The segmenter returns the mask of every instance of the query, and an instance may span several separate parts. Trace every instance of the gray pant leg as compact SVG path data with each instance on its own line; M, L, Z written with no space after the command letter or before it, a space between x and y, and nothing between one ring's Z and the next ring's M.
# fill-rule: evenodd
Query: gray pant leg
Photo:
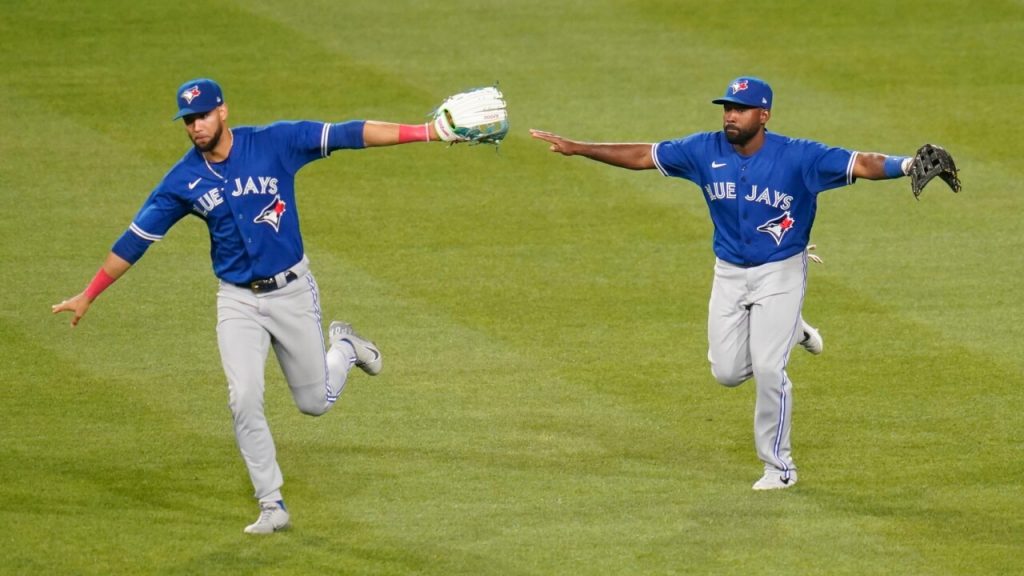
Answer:
M805 287L806 261L801 254L787 260L762 266L764 270L754 297L755 302L751 308L751 360L757 391L755 410L755 443L758 455L767 467L782 470L791 470L796 468L792 458L790 438L793 400L792 385L786 370L790 352L797 341L801 330L800 317Z
M711 372L718 382L726 386L737 386L753 376L750 351L749 316L746 285L746 270L721 261L717 261L709 305L708 326L708 358L711 365Z
M222 363L228 383L230 408L232 413L237 443L253 484L256 498L262 498L279 489L283 483L283 476L276 460L276 449L264 412L265 364L271 338L259 321L255 296L250 293L246 295L242 289L222 286L218 294L218 316L217 333Z

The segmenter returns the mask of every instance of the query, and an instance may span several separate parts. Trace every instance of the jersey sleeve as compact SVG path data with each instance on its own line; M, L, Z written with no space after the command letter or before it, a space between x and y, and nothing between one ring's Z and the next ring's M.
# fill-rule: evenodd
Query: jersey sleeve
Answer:
M800 142L804 161L800 164L804 167L803 177L806 187L811 191L816 193L852 184L856 181L853 172L857 152L837 147L832 147L816 142L805 140Z
M310 121L296 121L294 122L277 122L267 127L272 133L272 140L280 146L279 153L285 168L294 173L311 161L329 156L332 151L340 149L358 149L364 147L363 132L364 121L351 121L339 123L330 123Z
M169 229L182 218L190 213L190 207L167 187L166 177L152 192L138 212L129 227L113 245L112 251L120 257L133 264L138 261L152 244L162 239Z
M653 145L652 150L652 158L657 168L663 175L691 179L696 175L694 157L694 149L696 138L701 135L695 134L684 138L663 141Z

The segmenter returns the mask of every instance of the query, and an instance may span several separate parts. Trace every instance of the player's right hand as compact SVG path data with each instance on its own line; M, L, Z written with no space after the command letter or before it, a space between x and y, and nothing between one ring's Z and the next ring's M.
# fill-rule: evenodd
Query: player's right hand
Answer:
M83 292L71 298L65 300L52 306L52 313L56 314L61 312L68 311L73 312L73 316L71 320L71 325L76 326L87 311L92 302Z

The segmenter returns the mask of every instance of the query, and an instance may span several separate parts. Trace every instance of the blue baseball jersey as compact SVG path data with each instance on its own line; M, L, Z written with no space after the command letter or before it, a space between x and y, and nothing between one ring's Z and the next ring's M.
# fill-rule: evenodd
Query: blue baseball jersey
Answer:
M739 155L727 140L723 131L699 133L654 144L651 157L662 174L691 180L701 188L714 225L713 249L717 258L741 266L753 266L788 258L806 249L815 217L818 192L854 183L853 170L856 152L807 140L790 138L766 132L764 145L750 157Z
M362 120L336 124L308 121L276 123L260 127L239 127L231 129L233 141L228 158L221 163L209 163L197 149L192 149L169 171L148 197L128 229L111 249L127 261L135 263L152 243L160 240L175 223L189 215L197 216L206 222L210 234L212 263L215 276L235 284L270 277L289 268L301 260L304 253L295 194L295 175L301 167L340 148L363 148Z

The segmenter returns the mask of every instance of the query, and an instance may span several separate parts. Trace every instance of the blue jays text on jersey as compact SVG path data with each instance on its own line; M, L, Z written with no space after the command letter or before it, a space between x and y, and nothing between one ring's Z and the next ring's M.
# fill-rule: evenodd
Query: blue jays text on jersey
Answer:
M152 243L161 239L176 222L191 213L206 221L210 235L212 264L215 275L224 281L239 284L270 277L289 268L301 260L304 252L295 200L295 175L301 167L338 149L363 147L363 121L351 121L337 124L301 121L276 123L261 127L239 127L231 129L233 143L227 159L219 163L208 163L200 152L193 148L169 171L144 203L128 229L111 248L115 254L134 264Z
M854 183L853 170L856 152L807 140L790 138L766 132L763 146L751 156L739 155L727 140L723 131L692 134L684 138L656 143L652 149L652 158L662 174L691 180L702 188L714 226L714 252L719 259L741 266L752 266L785 259L806 249L816 211L817 194L823 191Z

